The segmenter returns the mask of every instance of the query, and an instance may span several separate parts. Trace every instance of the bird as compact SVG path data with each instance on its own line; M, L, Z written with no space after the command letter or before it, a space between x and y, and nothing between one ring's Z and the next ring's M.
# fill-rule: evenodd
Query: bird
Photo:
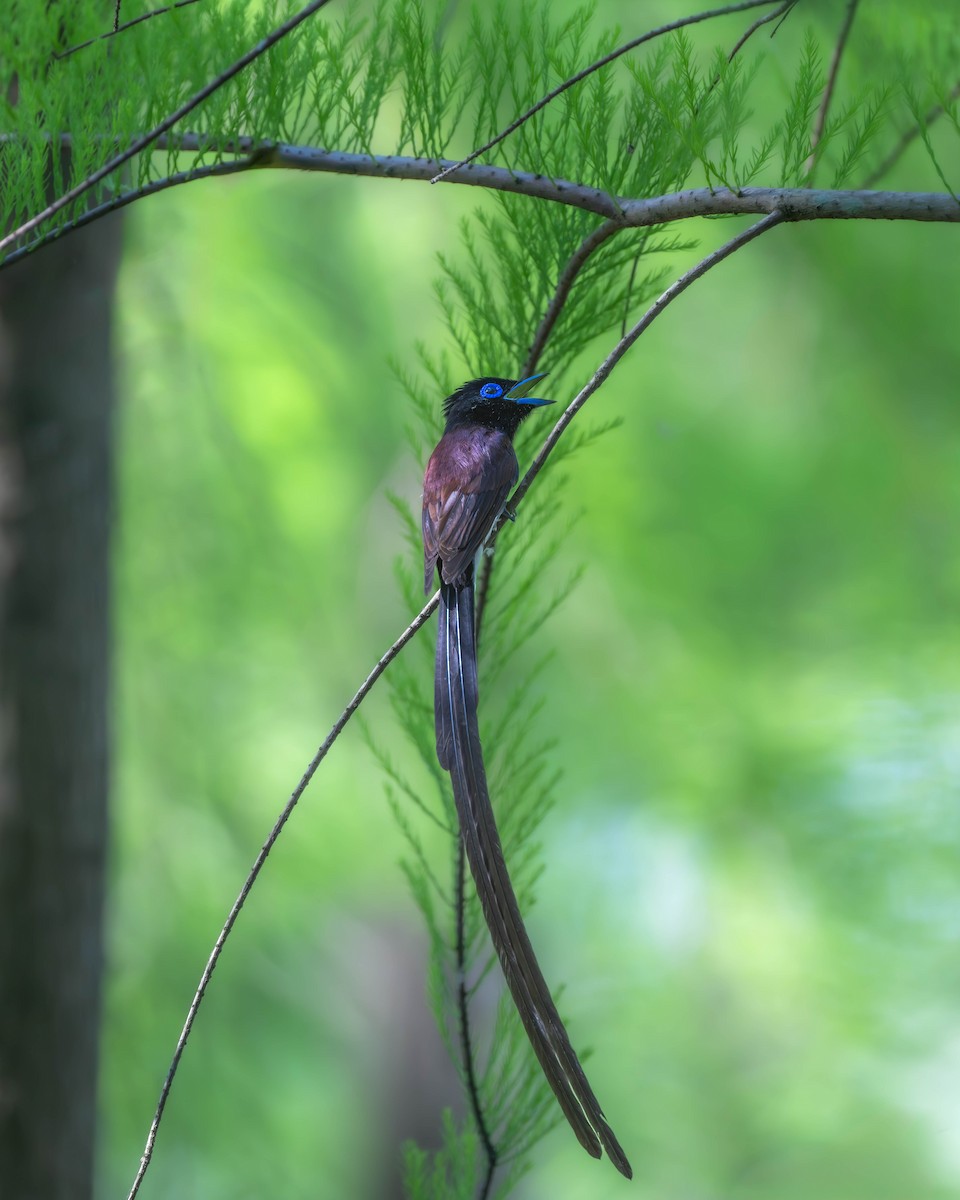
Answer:
M466 382L444 401L445 428L424 472L422 520L425 592L429 595L439 574L439 621L435 675L436 750L440 766L450 774L462 841L490 934L509 989L534 1052L561 1109L583 1148L596 1159L605 1152L621 1174L632 1179L632 1169L592 1090L553 1001L527 933L508 872L488 790L478 725L478 676L475 631L475 574L481 551L503 511L520 474L513 439L521 423L537 408L553 402L530 394L544 374L517 380L488 376Z

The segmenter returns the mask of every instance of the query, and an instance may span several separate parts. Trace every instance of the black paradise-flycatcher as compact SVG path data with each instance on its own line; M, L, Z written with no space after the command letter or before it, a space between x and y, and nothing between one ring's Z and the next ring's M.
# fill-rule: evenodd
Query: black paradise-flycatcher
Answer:
M513 439L522 421L537 407L553 402L528 395L543 375L534 375L520 381L488 376L467 382L444 401L445 430L427 465L424 480L422 519L426 594L434 587L434 570L441 576L435 684L436 749L441 766L450 773L463 843L485 918L508 986L536 1056L564 1114L584 1149L597 1159L604 1150L621 1174L632 1179L632 1170L595 1097L554 1004L529 940L507 869L487 787L478 726L478 679L475 637L475 568L477 558L519 476Z

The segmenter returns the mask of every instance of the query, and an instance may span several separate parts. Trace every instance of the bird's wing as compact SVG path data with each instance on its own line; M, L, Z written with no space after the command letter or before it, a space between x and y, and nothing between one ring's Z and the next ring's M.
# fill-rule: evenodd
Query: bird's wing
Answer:
M497 431L471 430L445 435L432 455L425 474L422 524L425 560L425 591L431 590L435 565L440 560L444 582L460 584L465 582L468 569L489 533L518 477L517 459L509 438ZM471 439L467 448L462 442Z

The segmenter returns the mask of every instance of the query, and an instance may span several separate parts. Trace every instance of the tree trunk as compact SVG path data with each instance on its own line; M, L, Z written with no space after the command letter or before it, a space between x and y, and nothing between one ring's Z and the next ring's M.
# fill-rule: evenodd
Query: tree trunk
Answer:
M0 274L0 1191L6 1200L85 1200L93 1188L107 825L110 574L109 567L112 476L111 418L114 401L111 355L112 303L120 250L120 221L108 218Z

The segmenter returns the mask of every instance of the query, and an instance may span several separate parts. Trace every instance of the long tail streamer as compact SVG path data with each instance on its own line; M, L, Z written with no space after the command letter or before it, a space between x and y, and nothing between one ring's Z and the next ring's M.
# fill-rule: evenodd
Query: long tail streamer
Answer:
M435 691L437 751L440 764L450 772L464 846L484 914L509 989L535 1053L562 1110L583 1148L596 1159L605 1151L616 1168L629 1179L633 1172L595 1097L551 997L527 933L505 862L488 790L479 735L477 662L474 631L474 588L472 576L464 586L441 585Z

